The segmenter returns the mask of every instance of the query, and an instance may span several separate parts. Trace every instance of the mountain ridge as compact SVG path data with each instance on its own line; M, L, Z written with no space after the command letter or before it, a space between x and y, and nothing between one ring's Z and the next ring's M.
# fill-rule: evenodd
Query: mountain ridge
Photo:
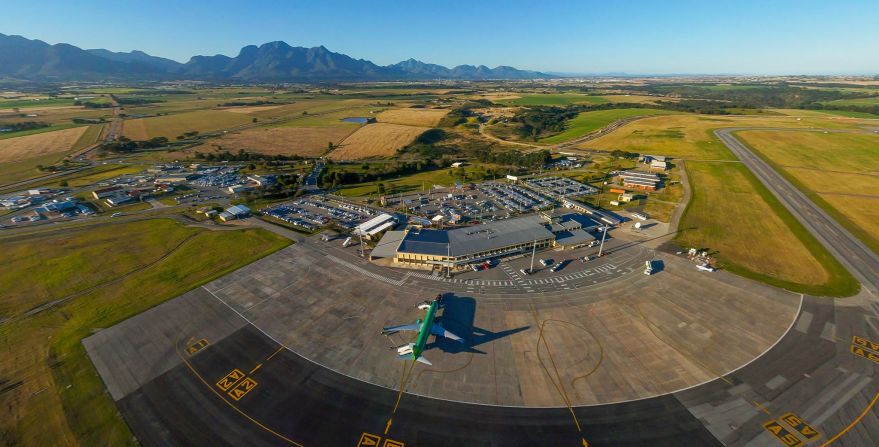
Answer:
M451 68L411 58L385 67L364 59L356 59L345 54L331 51L322 45L311 48L292 46L282 41L267 42L261 45L245 45L235 57L220 54L193 56L185 63L147 54L143 51L115 52L104 49L83 49L64 43L51 45L43 41L0 33L0 77L41 81L123 79L151 80L194 79L221 81L276 82L415 80L466 80L551 78L555 75L503 66L492 68L482 65L461 65Z

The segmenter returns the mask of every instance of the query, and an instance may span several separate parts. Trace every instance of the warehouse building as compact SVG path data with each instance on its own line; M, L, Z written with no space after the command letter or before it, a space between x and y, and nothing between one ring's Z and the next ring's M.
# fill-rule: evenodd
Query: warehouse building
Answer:
M624 187L643 190L647 190L651 191L657 189L660 182L660 178L656 173L637 171L631 170L633 171L625 171L620 173L619 176L624 186Z
M568 198L562 198L562 205L565 207L590 216L596 219L601 223L613 226L620 225L621 220L607 212L596 209L586 204L576 200Z

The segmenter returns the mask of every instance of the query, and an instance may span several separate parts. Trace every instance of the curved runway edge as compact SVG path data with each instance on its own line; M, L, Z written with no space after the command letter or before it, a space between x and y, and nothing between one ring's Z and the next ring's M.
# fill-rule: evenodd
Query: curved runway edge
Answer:
M263 354L277 350L277 345L251 326L245 326L217 344L156 378L121 400L119 405L140 441L146 445L255 445L356 446L363 432L417 446L505 446L516 445L543 446L580 445L581 439L566 409L529 409L472 405L404 395L387 436L384 432L396 398L396 392L351 379L317 366L286 349L251 374L246 372L264 359ZM721 445L673 395L627 404L574 409L591 446L702 446ZM236 367L258 384L238 402L213 392L217 380Z

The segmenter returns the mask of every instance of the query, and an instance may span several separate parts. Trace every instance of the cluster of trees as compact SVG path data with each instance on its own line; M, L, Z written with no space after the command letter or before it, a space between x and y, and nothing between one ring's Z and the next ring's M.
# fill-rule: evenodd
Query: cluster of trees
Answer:
M522 138L530 138L535 140L544 135L558 133L564 130L566 121L575 117L582 111L580 107L546 107L542 106L523 109L512 118L511 122L516 123L515 128L516 133Z
M17 132L21 131L37 129L42 128L49 127L49 124L41 122L27 121L28 122L6 123L0 123L0 129L8 129L9 132Z
M302 160L301 156L273 155L258 154L249 152L241 148L237 153L232 153L228 151L223 151L206 153L195 152L194 158L207 161L253 161L264 162L268 165L277 165L277 162Z
M355 168L348 169L343 165L330 166L322 172L318 180L319 185L323 187L333 187L344 185L375 181L379 181L384 178L402 176L435 169L443 166L435 164L432 160L424 160L426 161L406 162L400 161L392 163L382 164L365 164L361 165L359 170Z
M542 167L552 159L549 150L544 150L526 153L514 150L502 151L494 151L489 147L475 148L472 152L472 156L477 160L481 162L536 169Z
M301 196L305 192L299 189L300 183L300 177L294 174L277 175L277 182L274 184L261 189L242 192L241 197L247 202L252 202L259 199L265 199L274 200Z
M224 107L247 106L258 106L269 105L282 104L276 102L264 100L259 100L255 101L233 101L220 103L216 106L220 107Z
M147 149L160 147L168 144L168 139L164 137L155 137L148 140L138 141L131 140L125 137L120 137L118 140L110 143L105 143L102 147L104 150L117 153L128 153L133 152L139 149Z
M111 108L114 106L110 103L106 102L80 101L74 101L73 105L79 106L83 106L90 109Z
M78 124L97 124L106 122L107 121L103 118L74 118L73 117L72 122Z
M482 99L467 102L456 108L451 110L439 123L439 127L452 127L467 122L467 118L477 116L477 114L472 110L478 108L490 107L494 105L491 101Z
M118 103L124 105L134 105L149 104L165 102L163 100L152 98L139 98L121 97L116 99Z

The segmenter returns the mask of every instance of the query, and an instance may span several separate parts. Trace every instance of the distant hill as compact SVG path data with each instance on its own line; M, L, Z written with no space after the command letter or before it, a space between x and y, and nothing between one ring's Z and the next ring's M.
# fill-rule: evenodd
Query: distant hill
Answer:
M86 51L92 54L107 59L127 63L140 63L154 67L159 70L166 72L174 72L180 68L182 64L173 60L150 55L139 50L135 50L127 53L121 52L114 52L104 49L88 49Z
M0 76L12 78L35 80L73 80L140 77L146 79L156 78L167 74L166 71L138 61L127 62L105 58L68 44L59 44L51 45L38 40L32 40L19 36L8 36L0 33Z
M374 80L421 80L444 79L462 80L550 78L555 76L539 72L519 70L512 67L502 66L491 68L484 66L463 65L451 68L412 59L388 66L380 66L364 59L355 59L347 55L333 52L322 46L309 48L291 46L281 41L243 47L236 57L221 55L193 57L184 64L135 50L127 53L98 49L84 50L68 44L50 45L42 41L0 34L0 77L48 81L126 79L134 80L185 79L225 80L251 82L367 81Z

